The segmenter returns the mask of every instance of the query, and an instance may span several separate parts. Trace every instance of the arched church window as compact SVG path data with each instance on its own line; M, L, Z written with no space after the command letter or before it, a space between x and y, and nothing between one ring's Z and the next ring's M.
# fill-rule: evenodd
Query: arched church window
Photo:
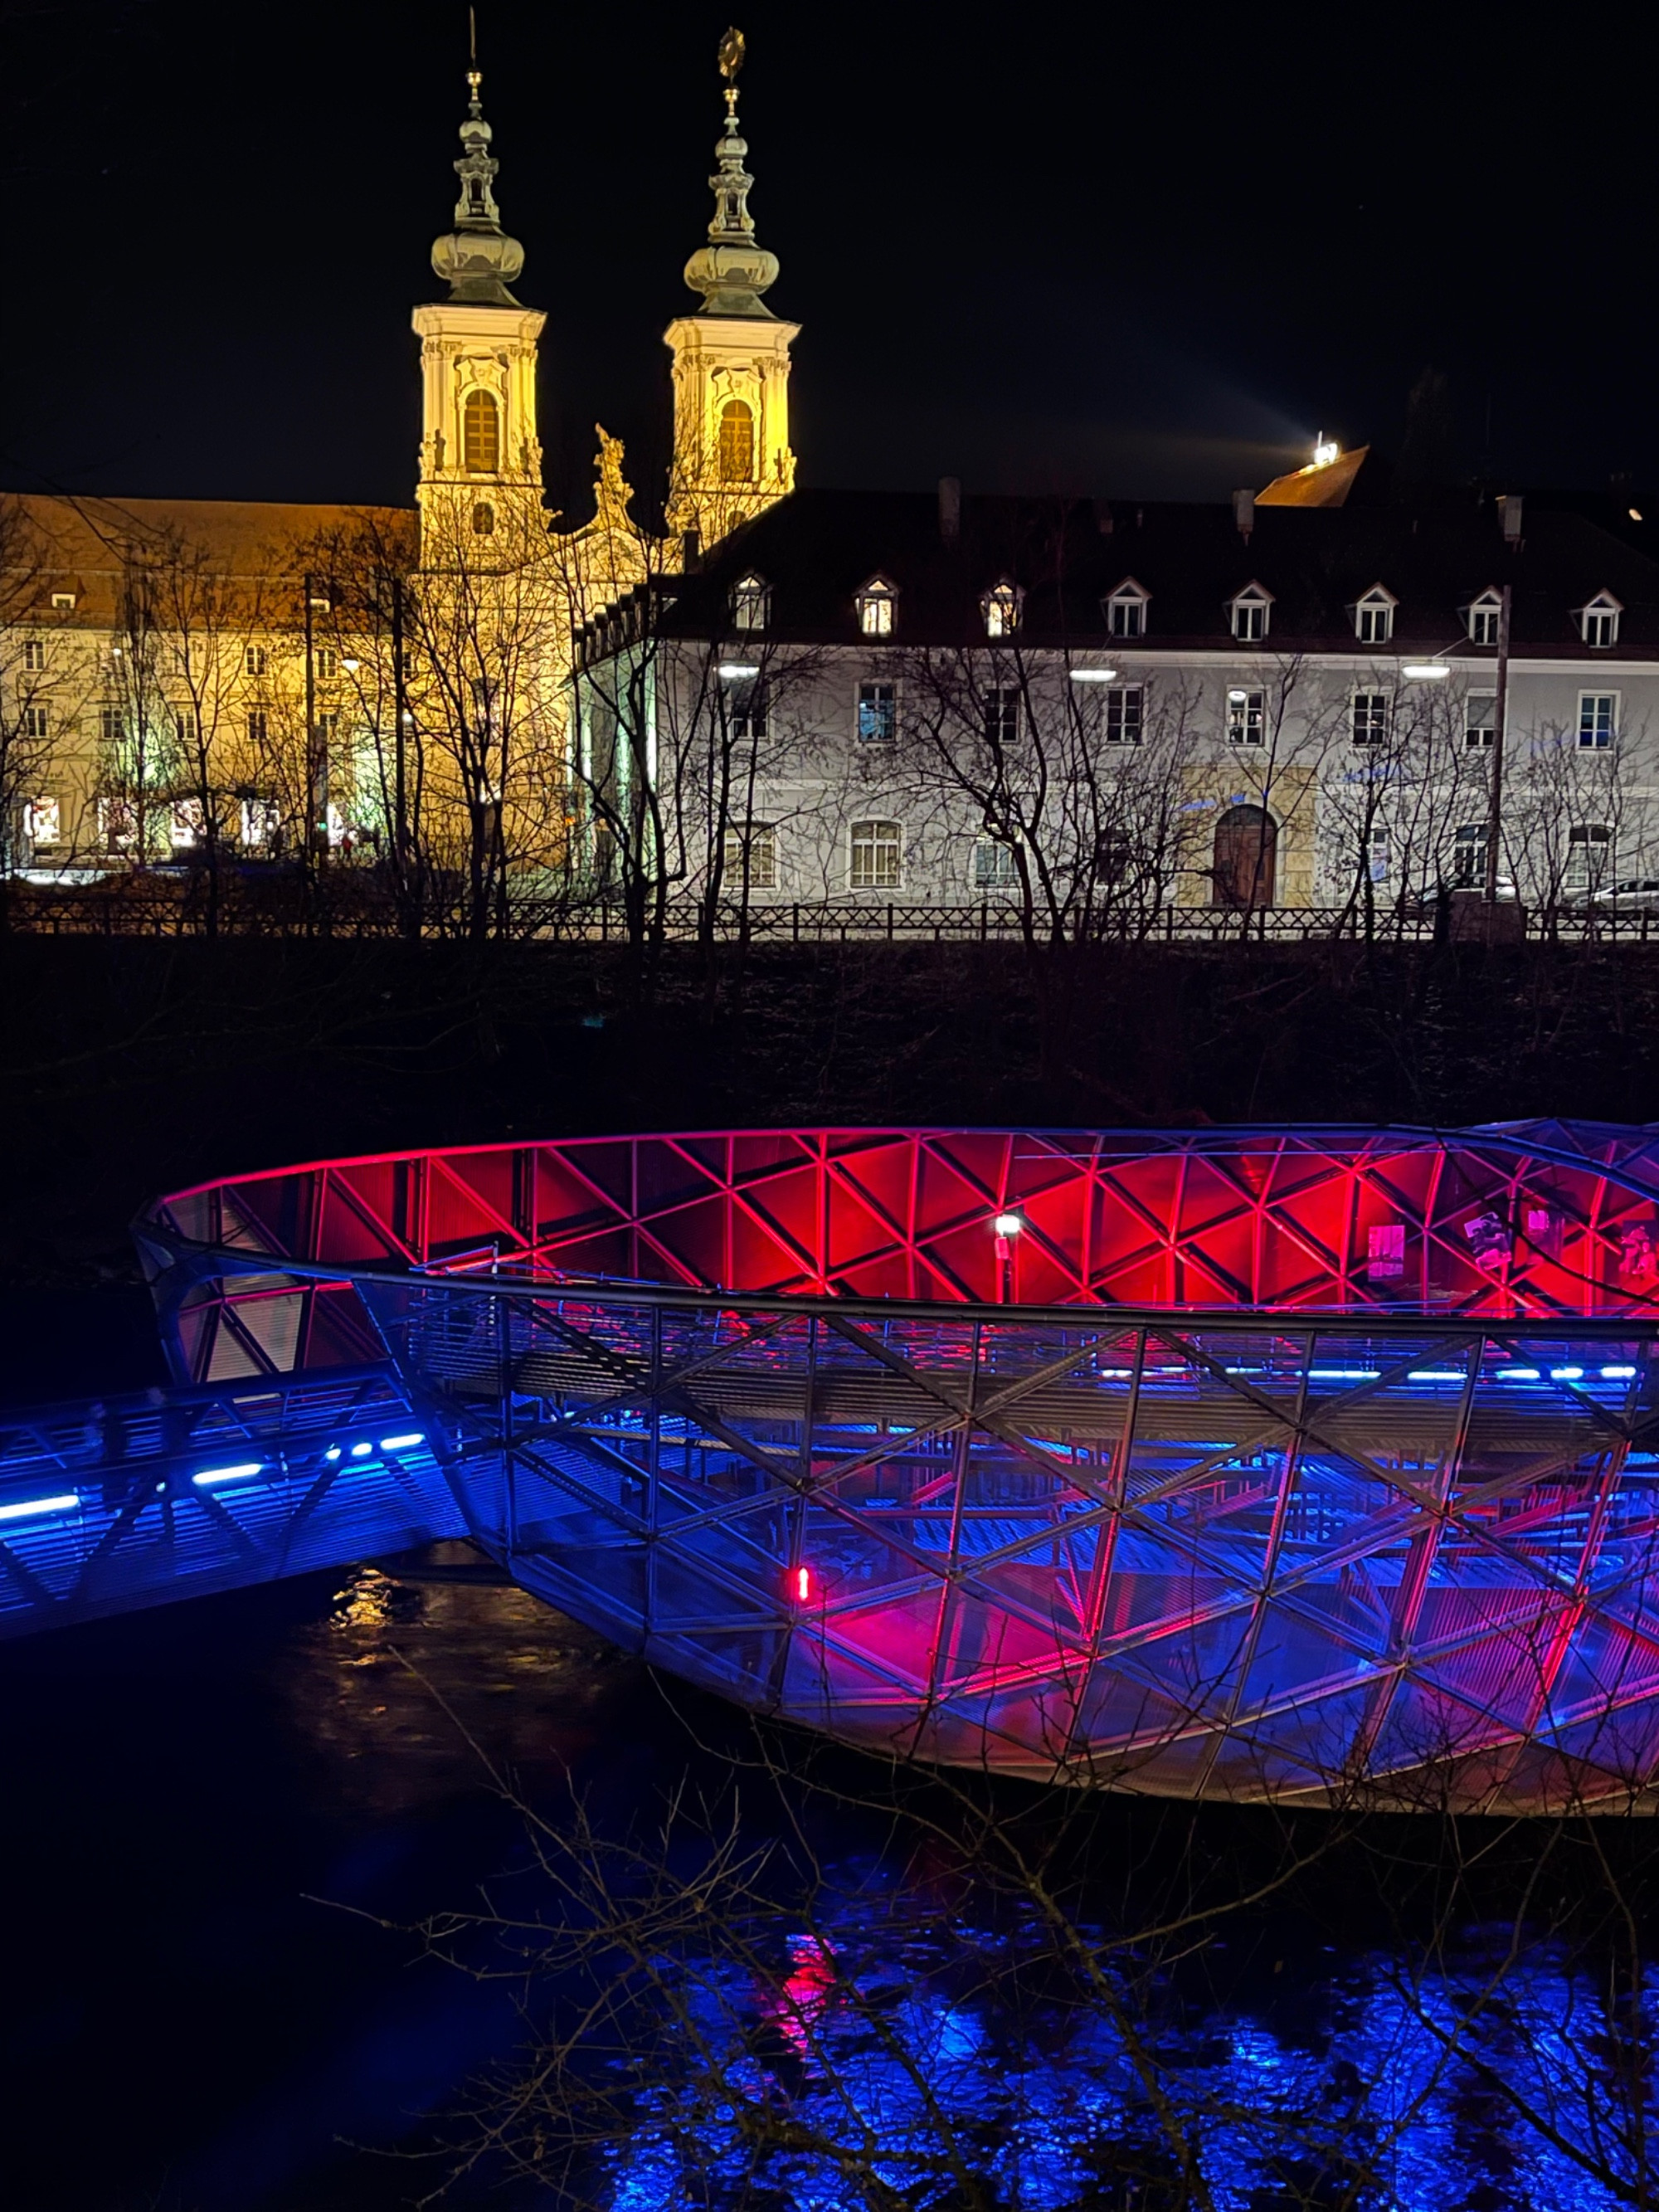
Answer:
M464 467L470 472L495 473L500 467L500 432L498 407L493 394L483 390L474 390L467 395L463 410L463 443Z
M740 399L727 400L721 410L719 430L719 473L721 480L729 483L751 483L754 476L754 431L752 410L747 403Z
M495 509L487 502L479 502L473 507L471 523L473 533L481 537L493 534L495 528Z

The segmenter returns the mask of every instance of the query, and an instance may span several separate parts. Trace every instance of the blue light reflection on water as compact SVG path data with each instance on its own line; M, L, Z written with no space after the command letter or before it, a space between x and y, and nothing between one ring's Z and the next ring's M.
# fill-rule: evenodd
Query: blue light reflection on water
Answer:
M1238 2003L1137 2005L1114 1972L1115 1999L1011 2011L1003 1993L1022 1938L971 1929L903 1937L902 1903L848 1887L810 1935L793 1935L775 1981L709 1956L681 1960L687 2030L683 2071L659 2061L639 2091L637 2133L609 2155L608 2212L708 2212L768 2191L813 2212L865 2212L869 2181L843 2172L834 2153L878 2143L874 2177L908 2205L949 2204L951 2160L964 2152L996 2203L1028 2212L1063 2212L1096 2202L1103 2175L1176 2173L1173 2132L1185 2136L1217 2212L1296 2201L1434 2212L1457 2206L1610 2212L1636 2178L1632 2159L1620 2171L1611 2084L1595 2062L1608 2052L1597 1993L1558 1951L1544 1949L1506 1970L1498 2002L1470 2014L1493 1962L1474 1943L1412 1983L1393 1955L1337 1960L1295 2034ZM814 2148L757 2156L738 2104L781 2115ZM1545 2124L1534 2125L1492 2087L1499 2074ZM771 2061L756 2052L760 2027L781 2035ZM1280 2196L1288 2171L1320 2194ZM1605 2179L1574 2154L1616 2162Z

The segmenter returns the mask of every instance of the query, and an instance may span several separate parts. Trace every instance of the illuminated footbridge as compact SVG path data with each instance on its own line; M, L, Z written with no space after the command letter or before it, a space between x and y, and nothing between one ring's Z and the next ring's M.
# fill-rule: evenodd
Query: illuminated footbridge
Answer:
M81 1459L0 1460L0 1547L19 1626L76 1605L116 1605L128 1559L163 1586L167 1547L195 1545L221 1584L466 1532L529 1589L677 1674L744 1704L891 1753L1170 1795L1518 1808L1631 1802L1659 1770L1659 1131L1537 1122L1453 1132L1325 1128L1146 1133L823 1130L588 1139L343 1160L240 1178L160 1200L137 1224L179 1386L156 1410L151 1489L83 1417Z

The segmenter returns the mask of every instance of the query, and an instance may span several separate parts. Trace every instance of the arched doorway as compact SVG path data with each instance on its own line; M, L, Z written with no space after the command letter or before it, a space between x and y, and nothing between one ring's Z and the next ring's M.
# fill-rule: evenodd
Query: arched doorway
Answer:
M1235 910L1258 910L1273 906L1275 891L1277 825L1270 813L1257 805L1238 805L1227 809L1216 823L1213 846L1212 905Z

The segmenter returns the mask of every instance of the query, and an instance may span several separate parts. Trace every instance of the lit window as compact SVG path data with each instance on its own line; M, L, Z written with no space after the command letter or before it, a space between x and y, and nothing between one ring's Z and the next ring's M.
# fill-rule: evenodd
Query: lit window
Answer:
M895 740L896 727L896 686L890 683L861 683L858 687L856 726L858 739L866 743L887 743Z
M53 609L58 611L72 611L76 604L76 594L71 591L54 591L51 596L51 604Z
M1257 642L1263 641L1268 633L1270 616L1271 597L1261 586L1253 583L1247 586L1229 602L1230 625L1233 636L1241 641Z
M877 576L871 579L855 595L855 605L860 630L865 636L890 637L895 630L896 590L885 578Z
M720 412L718 435L718 474L723 483L750 483L754 478L754 428L752 410L746 402L735 398L726 401Z
M1115 638L1139 638L1146 634L1148 594L1133 580L1128 580L1115 589L1106 600L1105 608L1109 634Z
M204 833L204 811L201 799L193 798L175 803L171 808L169 817L169 842L173 849L186 849L201 842Z
M994 638L1013 636L1020 625L1022 593L1012 584L1004 580L984 594L981 603L987 636Z
M1389 732L1389 701L1387 693L1365 691L1352 695L1351 712L1352 742L1357 746L1377 745L1386 743Z
M24 829L26 836L33 846L38 848L56 846L61 842L61 804L57 798L42 797L27 803L24 809Z
M983 727L986 742L994 750L1018 743L1020 727L1020 692L1015 687L993 687L987 690L983 698Z
M1357 640L1363 644L1385 644L1391 639L1395 607L1394 599L1380 586L1375 586L1360 599L1353 611Z
M268 717L263 710L257 710L249 714L247 720L247 737L251 744L262 746L266 743L268 735Z
M100 843L105 849L113 852L131 850L137 842L137 811L131 800L119 798L103 798L97 802L96 813Z
M240 840L244 848L251 851L269 850L277 842L280 822L280 811L276 802L268 799L252 797L241 799L240 811Z
M1612 853L1612 829L1607 824L1576 824L1569 828L1565 885L1568 890L1587 891L1599 887L1609 872Z
M725 688L730 733L736 739L763 738L767 732L768 706L763 679L756 678L732 683Z
M1620 615L1622 611L1620 603L1608 593L1603 591L1578 612L1582 638L1587 646L1600 649L1610 648L1617 642Z
M1501 606L1499 597L1495 592L1488 591L1472 602L1465 611L1470 642L1483 646L1495 646L1498 643Z
M1468 697L1465 707L1464 743L1467 749L1491 749L1495 743L1496 726L1496 695L1474 694Z
M896 890L901 884L902 824L890 820L860 820L851 824L849 884L854 890Z
M1143 721L1143 686L1115 686L1106 692L1103 731L1105 740L1111 744L1138 744L1141 742Z
M478 502L473 506L471 516L471 528L473 534L482 537L494 535L495 524L495 509L489 502Z
M1619 695L1615 693L1588 692L1580 694L1577 741L1580 750L1607 749L1614 743L1617 731Z
M750 823L746 832L738 829L726 829L724 838L724 878L727 884L741 884L745 878L750 890L775 890L778 884L778 860L776 830L771 824Z
M21 719L23 737L31 739L45 739L49 734L48 708L42 705L31 705L23 708Z
M1389 881L1390 848L1389 833L1385 827L1374 825L1360 832L1360 858L1363 872L1372 884L1380 885Z
M1460 887L1468 887L1484 880L1487 835L1486 824L1482 823L1460 825L1455 832L1453 856L1453 882Z
M1006 889L1015 885L1018 879L1014 851L1008 844L989 837L981 837L975 842L973 857L973 884L975 889L984 890Z
M1231 689L1227 692L1226 733L1229 743L1243 744L1261 744L1263 741L1265 718L1265 692L1258 690Z
M246 673L256 677L263 677L267 672L267 652L264 645L250 644L245 649L244 663Z
M23 651L23 668L27 672L42 672L46 665L45 641L39 638L29 638L25 641Z
M500 416L495 395L479 388L468 393L463 407L463 467L470 473L494 474L500 467Z
M741 631L763 630L768 627L769 619L769 588L760 577L751 574L741 578L732 588L732 623L735 629Z
M339 662L337 650L331 646L317 647L314 657L316 678L321 681L331 681L337 676Z

